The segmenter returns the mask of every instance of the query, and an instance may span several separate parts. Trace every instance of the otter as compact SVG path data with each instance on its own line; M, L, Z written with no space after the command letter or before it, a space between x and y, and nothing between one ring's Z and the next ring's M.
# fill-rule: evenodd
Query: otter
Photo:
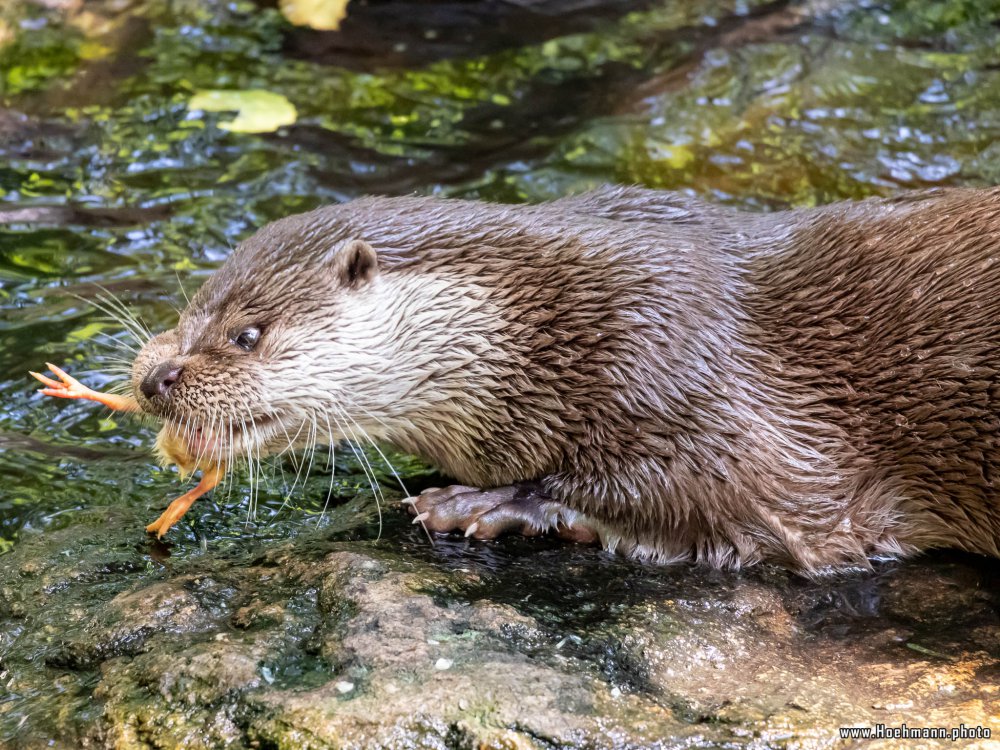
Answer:
M1000 189L943 189L773 213L749 213L669 192L618 186L536 205L517 206L425 197L368 197L275 221L242 243L193 298L174 329L151 338L133 363L133 395L108 405L147 412L165 421L161 451L206 475L200 488L211 487L235 456L276 453L309 440L369 436L421 457L461 484L406 499L412 513L431 530L487 538L506 532L555 533L656 562L692 561L731 569L768 560L808 575L944 546L997 556L1000 531L1000 232ZM49 395L115 398L85 390L69 377L47 381ZM160 534L180 517L176 512L149 528Z

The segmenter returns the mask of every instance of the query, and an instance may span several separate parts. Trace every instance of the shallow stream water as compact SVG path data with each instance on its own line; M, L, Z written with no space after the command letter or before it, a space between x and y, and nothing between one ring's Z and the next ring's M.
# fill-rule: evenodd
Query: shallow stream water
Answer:
M395 506L401 492L376 455L370 454L384 498L380 512L357 455L345 449L299 482L294 461L273 461L259 484L239 475L221 492L199 502L163 544L141 531L183 487L174 470L156 467L150 449L156 426L133 423L87 403L45 401L26 373L55 361L98 389L113 384L134 340L93 302L117 299L154 331L171 326L184 300L243 237L279 216L366 194L428 193L512 202L537 201L607 183L634 183L686 191L717 201L763 211L933 186L997 184L1000 175L1000 2L922 0L778 2L747 0L539 0L535 2L352 2L340 33L292 28L272 3L243 0L93 0L38 3L18 0L0 5L0 392L0 579L10 611L0 611L0 745L43 743L59 724L50 716L65 668L38 634L45 611L14 605L29 546L52 534L63 546L39 560L100 557L102 567L69 585L53 607L86 610L173 567L245 563L288 540L312 539L401 554L443 570L473 569L492 579L479 591L453 586L449 595L506 601L527 575L538 589L529 614L566 623L571 597L594 604L569 629L600 628L601 594L576 580L551 587L552 545L515 541L479 546L447 542L431 549ZM900 604L887 616L878 604L897 581L933 580L971 605L965 617L915 618L905 626L917 647L947 655L963 648L960 634L976 634L988 681L998 679L997 568L993 562L944 556L883 569L872 580L810 585L773 572L762 579L799 603L803 632L842 639L908 619ZM224 128L233 115L190 110L191 96L209 89L274 91L295 105L298 120L271 133L236 133ZM720 584L710 575L629 567L630 603L644 596L711 596ZM65 725L84 726L97 668L89 661L72 673L80 714ZM431 472L413 459L389 454L412 490L430 484ZM610 563L574 551L598 571Z

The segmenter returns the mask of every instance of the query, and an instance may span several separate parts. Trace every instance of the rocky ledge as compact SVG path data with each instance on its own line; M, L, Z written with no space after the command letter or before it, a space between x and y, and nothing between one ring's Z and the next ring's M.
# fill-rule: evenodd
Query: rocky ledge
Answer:
M949 555L885 567L871 574L810 583L771 568L738 574L636 565L594 550L537 540L510 540L489 544L442 539L433 547L394 515L378 542L315 530L289 539L220 550L181 538L171 555L135 533L139 518L112 518L95 508L93 522L27 538L0 560L0 747L233 748L823 748L857 743L839 739L839 726L988 727L1000 734L1000 566L991 561ZM906 748L935 747L932 741L908 740ZM897 747L900 741L886 740L869 747ZM989 739L961 745L989 747Z

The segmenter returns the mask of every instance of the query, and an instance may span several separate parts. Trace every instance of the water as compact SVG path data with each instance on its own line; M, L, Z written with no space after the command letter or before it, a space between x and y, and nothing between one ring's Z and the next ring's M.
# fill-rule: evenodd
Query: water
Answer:
M338 455L332 494L326 466L288 497L294 464L276 462L259 489L257 514L248 516L251 488L244 478L196 506L165 545L146 539L141 530L183 487L173 470L156 468L150 453L155 426L131 422L86 403L47 401L36 395L27 371L55 361L97 389L115 382L115 357L128 357L129 336L90 304L102 288L136 311L153 331L171 326L185 298L240 240L271 219L361 195L423 193L514 202L537 201L613 181L689 191L717 201L763 210L942 185L1000 183L1000 2L909 0L888 2L610 1L596 5L550 2L540 14L512 4L431 3L395 13L390 5L354 3L341 35L290 28L275 9L251 2L106 0L60 10L18 0L0 7L0 388L0 556L37 535L81 528L80 554L99 542L93 528L112 523L110 595L126 586L133 572L161 560L248 554L255 546L324 528L329 537L372 540L380 534L373 501L359 464L346 452ZM284 95L298 110L297 124L269 134L238 134L217 127L231 116L188 111L189 97L200 89L263 89ZM426 466L392 454L406 481L417 488L429 482ZM422 542L394 519L390 530L415 550ZM379 469L388 498L401 496L388 474ZM442 560L466 555L445 545Z

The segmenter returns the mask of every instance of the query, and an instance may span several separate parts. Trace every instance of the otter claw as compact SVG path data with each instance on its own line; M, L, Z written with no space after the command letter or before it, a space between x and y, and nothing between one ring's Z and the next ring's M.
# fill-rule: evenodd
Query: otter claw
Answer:
M414 513L420 511L413 523L422 523L427 530L438 533L458 531L467 539L493 539L503 534L512 532L532 536L551 531L561 537L582 543L599 541L597 530L589 520L578 512L551 498L538 482L525 482L514 485L493 488L485 491L466 486L454 485L443 490L429 491L418 496L419 504L410 503L406 506Z

